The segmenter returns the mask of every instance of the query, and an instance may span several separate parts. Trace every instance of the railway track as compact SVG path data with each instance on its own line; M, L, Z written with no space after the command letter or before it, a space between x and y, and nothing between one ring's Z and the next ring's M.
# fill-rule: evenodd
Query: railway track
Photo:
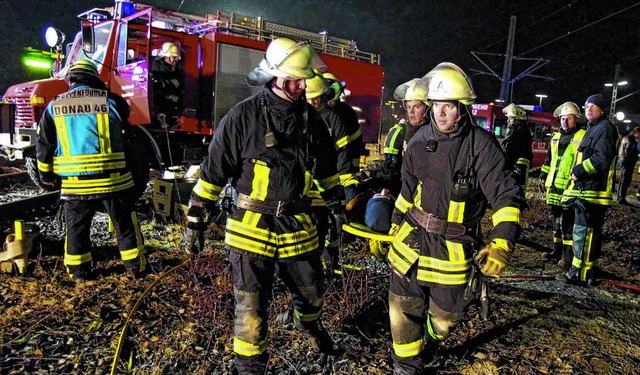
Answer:
M59 191L49 192L44 192L32 183L27 172L10 173L0 174L0 221L5 224L17 219L24 219L28 220L52 214L57 206L59 194Z

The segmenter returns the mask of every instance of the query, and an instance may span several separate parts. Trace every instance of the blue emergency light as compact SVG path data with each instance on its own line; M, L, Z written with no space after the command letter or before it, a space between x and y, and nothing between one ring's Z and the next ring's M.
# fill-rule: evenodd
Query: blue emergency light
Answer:
M120 19L131 15L136 13L136 8L134 3L130 1L116 0L115 4L114 17L116 19Z

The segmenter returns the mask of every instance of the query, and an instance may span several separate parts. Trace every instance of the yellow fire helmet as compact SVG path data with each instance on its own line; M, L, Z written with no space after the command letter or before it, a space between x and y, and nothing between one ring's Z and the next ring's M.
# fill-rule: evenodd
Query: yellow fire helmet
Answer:
M581 111L579 107L576 103L568 101L557 107L553 113L554 117L558 118L565 115L573 115L576 117L580 117L581 115Z
M308 42L297 42L288 38L279 38L272 41L268 47L264 57L258 66L265 72L275 77L291 79L304 79L313 78L315 74L314 69L322 70L326 69L326 65L322 61L313 48Z
M470 105L474 103L476 96L469 78L464 71L455 64L448 62L444 62L439 64L421 79L426 82L428 87L427 100L446 101L459 101L465 105Z
M419 78L415 78L411 80L400 85L395 89L394 94L394 99L401 101L408 101L413 100L422 101L428 104L427 99L427 94L428 88L426 82Z
M507 107L503 108L502 112L508 117L512 117L516 119L517 120L526 120L527 116L526 112L523 108L519 107L512 103L507 106Z
M306 80L306 99L314 99L322 95L328 91L329 87L322 73L316 70L316 75L312 78Z
M158 56L161 57L179 57L181 56L179 48L175 43L169 42L165 42L162 46L161 50L158 52Z
M329 85L329 89L333 89L334 96L328 100L336 101L340 98L346 87L346 83L338 79L334 74L328 72L323 74L323 76Z

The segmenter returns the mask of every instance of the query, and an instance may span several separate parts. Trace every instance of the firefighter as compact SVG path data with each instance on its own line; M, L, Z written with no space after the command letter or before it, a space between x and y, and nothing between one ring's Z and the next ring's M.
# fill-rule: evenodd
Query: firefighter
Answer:
M320 114L326 124L335 144L338 154L338 170L341 183L345 188L346 200L348 201L353 198L354 192L347 183L359 170L360 157L364 144L360 128L357 119L357 115L353 120L346 110L341 114L338 109L343 108L342 104L349 108L352 108L347 104L342 102L340 106L333 95L333 91L324 77L322 73L318 72L315 76L307 81L306 97L309 104L313 105ZM334 103L333 106L329 105L330 101Z
M346 221L343 204L344 194L336 169L336 152L326 126L315 109L305 101L305 80L314 76L313 68L321 68L322 62L309 43L280 38L272 41L258 67L248 75L247 82L253 85L265 85L261 91L236 105L222 119L209 147L208 155L200 166L201 176L194 187L189 204L185 243L187 249L202 250L205 213L216 210L216 201L229 178L238 194L237 208L227 219L225 243L230 250L229 257L235 298L234 361L237 373L264 374L267 364L268 310L275 270L291 292L295 326L313 336L322 352L337 353L333 342L320 320L324 298L324 281L316 225L309 213L311 200L308 195L315 180L328 207L340 227Z
M441 63L422 78L428 87L427 98L431 104L428 114L430 122L413 137L405 152L402 170L402 190L395 204L391 233L394 238L388 257L392 270L390 277L389 310L393 349L394 374L422 374L424 364L433 356L438 343L445 339L460 322L470 301L465 295L474 259L473 250L481 240L480 222L488 205L494 209L492 239L476 255L476 261L487 260L480 272L490 276L499 276L508 264L520 229L520 212L526 203L521 189L506 165L504 156L496 139L489 133L474 125L470 107L476 97L469 78L459 67L451 63Z
M617 191L617 204L628 204L626 199L627 191L631 183L635 165L638 160L638 145L637 140L640 139L640 127L636 124L628 135L622 138L618 152L618 166L620 169L620 180Z
M532 144L532 138L527 121L527 116L525 110L513 104L510 104L502 110L507 117L507 134L505 138L502 142L502 147L506 155L506 161L508 166L515 174L515 178L525 191L526 189L529 166L533 159Z
M165 42L151 64L151 75L153 83L153 94L156 116L161 126L165 127L176 125L179 117L183 98L184 67L181 58L181 51L177 44L170 42Z
M426 88L422 80L417 78L409 81L398 86L394 92L394 98L402 102L407 114L408 124L404 119L390 129L385 141L383 166L387 173L399 176L402 166L402 157L405 149L408 142L418 129L427 123L426 115L428 106L426 99Z
M600 93L588 97L585 104L585 116L587 120L587 129L578 148L578 154L571 172L571 179L568 186L563 194L562 203L566 205L572 205L575 209L575 222L573 230L573 258L570 270L565 274L567 281L589 285L593 284L597 263L601 253L602 243L602 231L606 210L613 203L616 150L618 135L617 129L607 118L605 109L609 103Z
M574 208L561 205L561 200L563 192L569 182L571 170L578 152L578 147L586 130L580 128L578 121L581 115L578 105L572 102L565 102L554 110L554 116L559 119L561 126L558 132L552 136L544 163L541 168L540 178L544 183L548 206L550 207L553 218L553 251L544 254L545 258L557 261L562 268L567 271L573 257L572 244L573 246L572 233L575 215Z
M146 268L145 250L136 214L129 196L134 194L134 181L125 159L123 132L128 126L129 107L122 97L110 92L100 78L96 67L91 61L79 60L70 66L66 75L70 90L55 98L47 107L38 126L36 147L38 168L41 182L52 187L56 184L56 179L61 178L61 199L65 201L64 208L66 227L64 263L73 281L82 282L90 276L91 248L90 231L92 218L96 210L104 208L115 227L121 257L128 271L136 276L142 276Z
M337 106L329 106L328 101L334 99L332 90L321 72L317 72L314 77L306 81L307 86L305 91L307 102L317 110L327 127L337 151L337 168L341 182L345 190L345 200L350 201L355 195L355 185L349 183L354 175L359 171L359 161L363 143L360 129L357 121L348 123L347 117L339 115ZM339 252L340 238L338 229L332 219L334 215L329 215L325 205L317 204L312 204L318 223L318 231L320 246L323 250L323 256L328 276L332 276L334 272L340 270L339 259Z

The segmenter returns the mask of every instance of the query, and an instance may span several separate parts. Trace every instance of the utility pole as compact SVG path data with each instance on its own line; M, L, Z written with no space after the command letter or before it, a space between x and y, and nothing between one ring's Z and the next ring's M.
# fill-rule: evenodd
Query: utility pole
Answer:
M501 54L471 51L471 53L488 71L484 71L475 69L470 70L480 74L486 74L494 76L501 81L500 99L506 103L511 102L513 95L513 84L519 80L526 77L541 78L546 80L553 81L554 79L550 77L531 74L536 70L550 62L548 59L519 57L514 56L514 50L516 27L516 16L511 16L510 23L506 54ZM503 70L502 76L498 75L492 68L479 57L479 55L490 55L504 57ZM514 60L527 60L531 61L531 65L513 78L511 78L512 72L512 64Z
M614 76L612 92L610 109L610 113L609 115L610 119L614 119L615 117L615 111L617 99L618 82L620 73L620 64L616 64Z
M510 23L505 60L503 68L503 72L501 82L501 89L499 99L503 100L505 103L509 101L510 96L511 78L512 64L514 47L516 24L516 16L512 15L510 19Z

